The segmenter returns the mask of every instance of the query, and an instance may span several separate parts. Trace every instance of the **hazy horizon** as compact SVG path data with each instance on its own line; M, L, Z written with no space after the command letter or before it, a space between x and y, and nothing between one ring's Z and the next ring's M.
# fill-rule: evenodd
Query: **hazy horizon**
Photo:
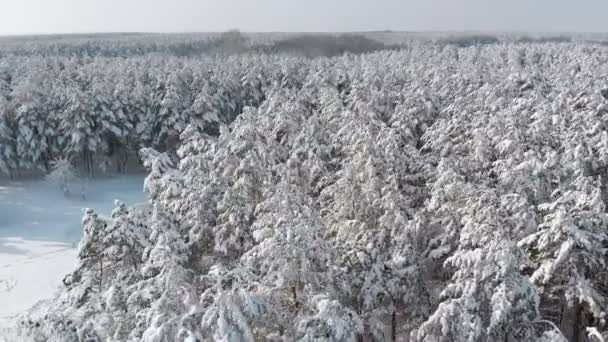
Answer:
M520 30L418 30L401 30L383 29L373 30L327 31L323 30L293 31L278 30L272 31L258 31L244 30L237 28L232 28L223 30L177 31L89 31L67 32L37 32L15 33L0 33L0 37L26 37L49 36L66 36L71 35L75 36L100 35L176 35L217 34L234 31L246 34L323 34L376 33L383 33L426 34L506 34L519 34L550 35L554 36L561 35L583 35L587 34L592 35L608 35L608 31L542 31Z
M575 2L540 0L532 2L519 0L501 3L478 0L449 1L445 0L386 0L378 2L337 0L330 2L315 0L304 2L290 2L275 0L263 0L252 2L243 0L215 1L176 0L151 0L144 3L134 0L92 0L88 1L70 0L59 0L51 2L40 0L8 0L0 13L0 35L10 35L120 33L173 33L218 32L235 29L247 32L351 32L374 31L441 32L525 32L552 33L608 33L608 21L604 19L608 10L608 2L597 0L584 0Z

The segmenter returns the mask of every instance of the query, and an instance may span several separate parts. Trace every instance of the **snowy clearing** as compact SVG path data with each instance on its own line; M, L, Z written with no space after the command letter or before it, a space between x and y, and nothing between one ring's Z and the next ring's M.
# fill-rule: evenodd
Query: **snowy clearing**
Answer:
M82 227L81 220L84 208L90 207L102 214L109 214L113 207L114 200L118 199L130 205L145 201L145 195L142 189L143 175L130 175L118 177L76 181L72 186L72 194L66 198L55 185L43 180L34 180L11 182L0 180L0 237L20 237L26 239L72 242L78 242L82 235ZM81 196L81 184L85 190L85 200Z
M0 304L0 328L14 317L30 308L38 301L45 298L49 298L57 291L63 277L67 273L75 266L77 252L73 245L64 243L39 241L31 241L15 238L0 238Z

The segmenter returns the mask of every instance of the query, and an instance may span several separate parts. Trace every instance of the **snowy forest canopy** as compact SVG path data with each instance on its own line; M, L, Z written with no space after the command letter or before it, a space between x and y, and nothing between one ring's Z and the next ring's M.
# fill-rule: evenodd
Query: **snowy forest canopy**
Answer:
M242 34L236 31L217 34L183 34L179 35L145 34L69 35L0 38L0 175L15 177L36 171L49 173L53 160L67 159L91 175L95 168L125 172L128 164L138 164L137 151L144 146L166 151L176 150L180 134L191 121L199 122L207 133L217 136L220 124L229 124L247 106L258 107L265 99L265 94L279 82L298 83L303 77L302 57L330 57L348 53L357 55L383 50L407 50L417 43L428 42L429 38L389 32L361 34L273 34ZM571 42L573 38L558 36L497 37L488 35L439 35L433 38L435 47L465 47L498 44L509 42L513 44Z
M86 210L77 268L64 278L61 294L21 319L21 335L37 341L560 341L603 341L608 333L608 47L582 42L500 42L465 47L443 42L414 42L382 51L313 58L284 53L240 53L181 57L164 55L119 57L6 55L0 62L0 169L9 174L24 169L43 167L54 158L69 156L89 163L112 155L137 151L149 173L145 183L149 204L132 209L119 202L109 219Z
M221 124L228 124L247 106L258 107L263 101L270 88L280 86L272 82L283 82L298 87L304 76L303 60L295 58L281 58L283 54L315 56L365 52L397 48L360 35L314 35L264 40L265 36L247 37L235 31L218 35L116 35L100 36L93 40L86 36L61 36L0 39L0 174L17 177L22 173L37 170L49 172L51 163L58 159L69 159L91 174L94 165L124 171L130 159L141 147L151 147L165 151L177 149L179 135L191 121L199 122L208 134L217 135Z

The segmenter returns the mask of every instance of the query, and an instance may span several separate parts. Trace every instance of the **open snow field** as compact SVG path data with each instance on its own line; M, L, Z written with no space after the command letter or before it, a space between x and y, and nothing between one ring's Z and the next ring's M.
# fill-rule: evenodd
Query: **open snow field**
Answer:
M18 237L29 239L71 242L78 242L82 234L81 220L83 213L83 208L94 208L99 214L109 215L114 205L114 200L118 199L127 204L135 204L145 201L145 195L143 191L143 175L137 175L79 181L71 186L71 195L66 198L57 186L43 180L33 180L13 182L0 182L0 237ZM81 186L84 186L85 199L81 195Z
M143 190L143 175L88 180L84 185L86 193L84 200L80 193L80 184L74 185L74 195L67 197L53 185L41 180L33 180L14 182L0 182L0 338L2 334L2 327L8 325L11 319L33 306L37 301L51 297L60 285L63 277L72 270L76 262L76 245L82 234L81 220L83 208L92 208L103 215L109 215L112 209L114 200L118 199L129 205L145 201Z
M32 307L36 302L52 295L60 285L62 278L76 265L76 249L70 244L53 242L31 241L15 238L1 238L0 243L0 328L9 323L12 318Z

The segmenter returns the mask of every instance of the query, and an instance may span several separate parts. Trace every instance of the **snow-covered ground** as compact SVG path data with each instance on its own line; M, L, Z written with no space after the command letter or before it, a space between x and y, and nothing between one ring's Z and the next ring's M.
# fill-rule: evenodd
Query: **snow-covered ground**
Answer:
M145 201L145 195L143 191L143 175L132 175L79 181L71 185L72 195L65 197L56 185L43 180L33 180L14 182L0 181L0 237L18 237L29 239L71 242L79 241L82 234L81 220L83 213L83 208L91 208L102 214L109 214L114 206L114 200L118 199L129 205ZM81 195L81 189L83 185L85 190L85 199Z
M52 295L60 285L63 277L74 267L76 260L76 251L71 244L53 242L31 241L15 238L0 238L0 326L7 325L12 318L28 309L38 301Z
M28 309L40 300L51 297L60 285L63 277L73 269L76 261L76 243L82 235L81 220L83 208L93 208L101 214L109 214L113 206L113 200L118 199L129 205L145 201L145 195L142 190L143 176L122 176L113 178L105 178L87 181L85 185L86 195L84 200L80 193L80 185L75 186L76 194L67 198L56 187L41 180L13 182L0 182L0 338L12 318Z

